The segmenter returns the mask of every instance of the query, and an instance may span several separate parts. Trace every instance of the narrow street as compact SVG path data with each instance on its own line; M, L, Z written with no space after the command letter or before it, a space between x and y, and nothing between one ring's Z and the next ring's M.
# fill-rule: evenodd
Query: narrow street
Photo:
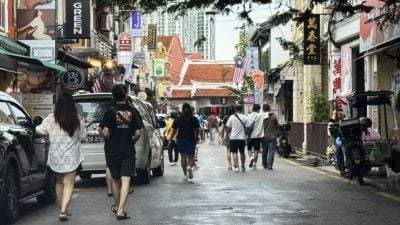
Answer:
M299 164L293 159L287 160L276 156L273 170L264 170L259 160L257 170L247 168L246 172L238 172L228 171L225 156L225 147L218 145L200 144L199 159L199 169L194 172L194 180L187 182L182 181L182 172L180 166L170 166L165 151L165 175L160 178L154 178L149 185L140 185L135 187L135 192L128 197L127 213L133 218L118 222L110 210L112 199L106 196L105 181L102 175L90 180L77 180L75 193L70 209L72 215L66 224L104 225L117 224L137 224L146 225L169 224L268 224L274 225L285 224L305 224L309 225L330 224L344 224L348 225L357 224L377 224L396 225L400 224L400 198L394 197L390 198L383 194L379 194L369 185L362 187L358 186L355 181L351 183L345 180L321 171L317 168L310 167ZM40 208L36 201L32 200L23 204L21 219L15 224L24 225L60 224L56 204Z

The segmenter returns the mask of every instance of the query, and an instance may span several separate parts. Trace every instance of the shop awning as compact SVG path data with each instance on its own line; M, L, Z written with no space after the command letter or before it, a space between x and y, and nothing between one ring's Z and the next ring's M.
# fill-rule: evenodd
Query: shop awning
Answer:
M27 48L26 48L22 45L12 40L7 37L0 35L0 47L1 47L6 50L10 52L14 52L22 55L27 53L28 52Z
M59 49L57 58L63 63L68 63L85 69L94 67L93 65L86 61L71 53L63 50L61 49Z
M399 42L395 43L397 42L381 47L378 47L377 49L370 51L366 52L362 55L354 59L353 61L358 61L356 60L362 59L370 55L379 53L387 50L391 50L396 49L400 47L400 43Z
M29 63L43 66L49 69L56 70L61 72L65 72L66 70L64 67L53 63L44 61L26 56L12 53L7 51L4 49L0 47L0 54L7 55L21 61Z

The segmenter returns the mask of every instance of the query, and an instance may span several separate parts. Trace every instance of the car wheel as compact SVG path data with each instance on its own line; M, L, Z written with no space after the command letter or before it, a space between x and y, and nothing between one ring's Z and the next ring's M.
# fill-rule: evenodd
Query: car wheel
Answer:
M37 196L37 200L39 204L44 205L51 204L55 202L56 200L56 189L55 191L56 183L56 176L49 168L47 171L46 178L46 182L44 188L43 187L44 193L41 195Z
M19 213L19 184L18 186L19 178L18 174L15 168L11 165L7 165L5 173L3 186L2 188L3 192L0 197L1 201L0 204L0 223L13 223L17 220Z
M148 157L148 162L147 160L146 166L143 170L139 170L138 173L138 179L139 183L145 184L149 184L151 179L150 168L150 160Z
M88 172L80 172L79 175L80 178L83 179L90 179L92 175L92 173Z
M160 166L152 170L154 176L159 176L157 177L163 176L164 172L164 160L163 151L161 155Z

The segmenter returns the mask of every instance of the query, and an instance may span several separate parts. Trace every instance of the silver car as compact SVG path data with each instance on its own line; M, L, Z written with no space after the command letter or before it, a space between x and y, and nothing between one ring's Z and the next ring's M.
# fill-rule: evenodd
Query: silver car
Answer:
M78 110L85 119L87 131L87 139L82 142L82 151L84 156L84 160L82 164L82 170L78 173L82 179L90 179L92 174L100 174L105 173L106 166L104 150L104 142L98 131L98 126L103 117L105 112L110 108L112 96L111 93L92 93L88 94L75 94L74 98L76 102ZM135 145L136 153L136 174L139 182L146 184L150 182L151 176L163 176L164 172L164 160L162 146L162 141L159 129L163 124L160 125L156 120L154 109L150 103L141 100L133 96L130 96L135 107L141 114L145 128L142 129L142 135Z

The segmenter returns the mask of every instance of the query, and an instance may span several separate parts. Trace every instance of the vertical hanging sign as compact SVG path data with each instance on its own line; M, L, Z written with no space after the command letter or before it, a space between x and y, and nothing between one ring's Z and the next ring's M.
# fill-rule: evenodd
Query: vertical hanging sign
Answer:
M249 60L248 67L247 66L247 71L248 77L249 75L248 71L249 72L251 70L259 70L259 51L257 47L247 47L246 50L246 56Z
M142 16L140 11L133 11L131 17L131 35L134 37L139 37L143 36L142 21Z
M330 84L331 90L330 95L332 95L332 97L335 103L335 108L337 119L341 121L342 120L346 117L346 110L345 110L348 104L346 100L346 99L341 96L342 82L342 60L340 55L332 55L331 58L330 66L331 70L330 74L332 83Z
M319 15L312 14L305 20L304 25L304 41L303 39L304 51L304 64L315 65L321 64L320 63L321 59L320 58L320 49L321 45L320 40L320 20Z
M156 41L157 35L157 25L155 24L149 24L148 27L148 49L149 51L153 51L156 50L157 44L157 39Z
M165 73L165 60L163 59L154 59L153 62L153 75L156 77L164 77Z
M64 38L69 39L90 39L90 0L65 0L66 14L66 18Z
M124 32L123 32L119 34L118 39L118 50L117 55L118 53L118 63L121 64L125 65L127 64L131 65L133 62L132 43L132 38L131 34Z

